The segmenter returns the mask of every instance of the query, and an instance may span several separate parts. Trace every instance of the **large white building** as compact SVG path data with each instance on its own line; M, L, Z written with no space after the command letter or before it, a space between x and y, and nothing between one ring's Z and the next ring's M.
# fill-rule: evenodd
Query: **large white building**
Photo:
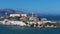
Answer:
M10 17L16 17L16 16L20 17L20 14L10 14Z
M18 17L22 16L27 17L27 14L10 14L10 17L14 17L18 16Z

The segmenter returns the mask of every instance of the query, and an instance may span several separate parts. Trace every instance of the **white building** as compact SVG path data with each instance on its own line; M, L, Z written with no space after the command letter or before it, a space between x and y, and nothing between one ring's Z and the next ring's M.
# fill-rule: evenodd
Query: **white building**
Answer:
M20 17L20 14L10 14L10 17L16 17L16 16Z
M34 18L32 17L30 17L29 20L34 20Z
M21 14L21 16L27 17L27 14Z

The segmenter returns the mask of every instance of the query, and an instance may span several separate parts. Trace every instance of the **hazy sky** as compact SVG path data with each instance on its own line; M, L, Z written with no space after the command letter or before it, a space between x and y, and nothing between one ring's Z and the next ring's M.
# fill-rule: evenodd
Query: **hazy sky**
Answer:
M26 12L32 12L45 14L60 14L60 0L0 0L0 8L10 8L23 10Z

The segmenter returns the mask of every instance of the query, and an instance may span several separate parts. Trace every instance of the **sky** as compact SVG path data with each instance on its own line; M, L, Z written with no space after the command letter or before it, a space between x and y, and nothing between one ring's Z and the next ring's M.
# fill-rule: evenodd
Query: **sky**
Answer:
M17 10L21 10L26 12L30 12L31 14L31 12L44 14L58 14L56 15L60 14L60 0L0 0L0 9L9 8Z

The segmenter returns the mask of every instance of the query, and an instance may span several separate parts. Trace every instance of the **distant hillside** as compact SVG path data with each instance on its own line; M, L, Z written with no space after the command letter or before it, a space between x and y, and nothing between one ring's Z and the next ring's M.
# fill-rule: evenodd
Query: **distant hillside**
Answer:
M25 13L23 11L19 11L11 9L0 9L0 16L5 16L5 14L6 12L9 17L10 14L19 13Z

